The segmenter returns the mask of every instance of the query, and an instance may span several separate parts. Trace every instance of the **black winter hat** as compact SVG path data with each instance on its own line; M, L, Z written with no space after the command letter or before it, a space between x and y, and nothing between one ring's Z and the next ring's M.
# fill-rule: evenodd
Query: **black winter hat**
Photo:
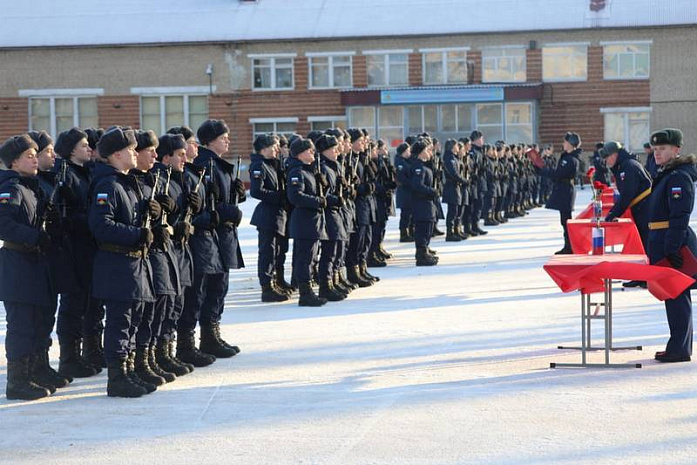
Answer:
M325 132L326 135L329 135L337 138L344 137L344 132L339 128L333 128L331 129L327 129Z
M287 147L288 145L288 138L283 134L276 134L276 136L278 139L280 147Z
M181 134L184 138L187 141L193 137L195 136L193 130L189 127L185 125L181 126L175 126L171 128L166 132L169 134Z
M36 143L37 147L37 152L41 152L49 145L53 145L54 142L50 135L47 132L42 130L43 131L31 131L26 134Z
M137 146L134 130L124 130L119 127L114 127L104 133L97 144L97 149L101 158L107 158L111 155L130 146Z
M321 154L325 151L337 146L338 144L338 139L333 136L325 134L319 137L315 143L317 151Z
M11 167L12 163L20 157L23 152L32 148L38 151L38 146L29 135L25 134L9 137L0 147L0 159L8 169Z
M396 148L396 152L398 155L402 155L406 150L410 148L410 145L406 143L402 143Z
M484 134L480 131L478 130L474 130L471 132L470 139L472 141L474 141L481 138L483 135Z
M160 137L156 148L158 161L162 161L162 157L171 155L176 150L183 149L187 149L187 142L182 134L171 134L167 133Z
M307 139L309 139L314 143L316 144L317 139L324 134L320 131L315 130L311 131L307 134Z
M135 131L135 136L137 143L136 151L141 151L147 149L151 147L157 148L159 143L158 139L154 131L150 130L145 131L143 130Z
M469 137L463 137L459 139L459 143L460 142L464 144L470 143L471 141Z
M84 130L87 135L88 144L92 150L96 150L96 147L99 140L104 133L104 129L100 128L88 128Z
M597 143L596 144L596 150L599 150L604 147L605 143L603 142L599 142Z
M652 146L661 145L670 145L674 146L681 147L683 143L683 134L681 130L673 128L667 128L654 132L651 136L650 140Z
M577 133L573 132L567 132L564 137L564 140L568 142L573 146L578 148L581 144L581 139L579 135Z
M230 131L224 120L209 119L209 120L204 121L198 129L197 134L197 138L202 145L206 145L222 135L230 132Z
M309 149L314 148L314 145L311 140L302 138L303 137L298 137L291 143L290 148L290 155L295 158L300 154L304 152Z
M256 137L253 144L254 149L256 153L260 153L264 149L273 146L277 140L275 136L270 134L261 134Z
M616 141L607 141L604 145L599 151L599 153L602 158L606 158L616 153L623 148L622 144Z
M412 145L416 142L417 139L416 136L409 135L405 140L406 143L411 146Z
M77 144L83 139L87 139L88 137L86 133L77 127L74 127L69 130L60 133L54 147L54 151L63 158L68 158L71 154Z
M411 152L412 156L417 156L430 145L425 139L424 139L419 138L411 147Z
M651 143L647 142L643 144L643 148L647 149L651 149L652 148Z
M359 129L355 128L351 128L347 130L352 143L365 136L364 135L363 132Z

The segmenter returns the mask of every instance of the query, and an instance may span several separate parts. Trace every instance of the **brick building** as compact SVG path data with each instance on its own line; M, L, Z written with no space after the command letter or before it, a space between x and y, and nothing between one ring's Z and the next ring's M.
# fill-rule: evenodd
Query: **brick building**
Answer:
M697 63L684 57L697 46L697 2L681 0L558 0L544 3L534 0L439 0L406 3L398 0L305 0L151 1L143 4L133 0L97 2L86 0L72 1L70 10L51 0L38 0L7 7L8 26L0 34L0 138L31 129L45 129L54 134L75 125L105 127L116 124L152 129L159 133L182 122L195 128L208 117L225 119L232 128L233 152L248 154L255 132L304 133L314 128L362 126L396 146L409 133L427 131L443 138L468 134L477 126L490 141L502 138L512 142L558 142L567 129L579 132L589 149L595 141L615 139L638 151L652 129L667 126L681 127L686 133L686 150L697 150L697 87L692 82Z

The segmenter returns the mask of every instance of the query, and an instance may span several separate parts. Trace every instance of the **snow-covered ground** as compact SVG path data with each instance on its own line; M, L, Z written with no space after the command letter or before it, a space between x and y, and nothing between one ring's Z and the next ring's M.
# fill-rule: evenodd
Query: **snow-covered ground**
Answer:
M643 290L615 292L615 341L644 347L644 352L614 352L613 361L643 362L643 369L601 370L548 369L550 362L578 361L580 353L556 350L558 345L579 343L578 293L563 295L541 268L550 255L562 246L557 212L537 208L528 216L491 229L489 235L458 243L432 242L442 260L437 267L415 268L412 244L399 244L395 218L390 221L386 248L397 256L387 268L372 271L383 279L375 286L354 292L348 300L315 309L298 308L297 303L261 304L256 276L256 232L248 223L254 203L248 200L241 241L248 268L233 273L223 321L224 338L241 346L241 354L190 374L139 400L115 399L105 396L106 373L80 381L44 400L28 403L5 400L5 357L0 358L0 463L302 463L306 464L601 463L694 463L697 446L696 364L659 365L653 361L653 352L662 349L668 334L663 305ZM589 202L589 189L578 192L577 211ZM4 338L4 311L0 306L0 343ZM595 338L600 342L602 327L598 323ZM602 354L595 353L590 361L602 361ZM57 366L57 344L51 354Z

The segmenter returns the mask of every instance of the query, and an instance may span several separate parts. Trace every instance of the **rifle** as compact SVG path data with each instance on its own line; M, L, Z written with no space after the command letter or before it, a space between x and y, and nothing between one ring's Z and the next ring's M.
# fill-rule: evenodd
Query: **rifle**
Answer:
M321 156L317 155L316 160L316 170L315 179L317 187L317 191L318 197L324 198L323 186L322 185L320 181L321 173L320 157Z
M168 195L171 178L172 171L172 167L168 165L167 170L167 175L164 192L164 195ZM163 212L161 220L161 225L167 227L168 231L173 235L173 231L171 227L168 223L168 218L167 213Z
M64 186L67 174L67 163L63 162L61 165L56 181L50 194L39 222L39 229L45 232L48 219L49 212L55 208L55 201L58 191ZM65 219L66 207L65 203L63 202L60 207L60 217L61 221Z
M160 175L159 169L155 174L155 178L150 197L144 206L144 210L141 216L143 219L142 223L142 227L145 228L150 229L152 221L152 219L149 213L149 201L154 200L156 193ZM144 259L148 253L148 246L144 246L142 250ZM135 181L138 187L139 191L140 189L137 178ZM141 195L142 197L142 190Z
M187 201L187 204L184 212L183 221L190 224L192 235L194 232L194 228L191 222L193 212L190 206ZM205 172L205 167L200 174L197 182L193 190L193 193L197 193L204 178ZM182 240L182 245L184 242Z
M241 162L241 157L239 154L236 159L236 162L234 166L233 172L234 176L233 177L233 181L237 181L238 177L239 179L239 174ZM238 205L239 199L237 194L235 193L232 204L236 206ZM231 194L232 196L232 191Z
M208 191L210 199L209 201L210 207L210 213L216 213L216 205L217 199L213 188L218 186L216 186L214 171L214 160L211 158L209 162L208 182L209 186Z

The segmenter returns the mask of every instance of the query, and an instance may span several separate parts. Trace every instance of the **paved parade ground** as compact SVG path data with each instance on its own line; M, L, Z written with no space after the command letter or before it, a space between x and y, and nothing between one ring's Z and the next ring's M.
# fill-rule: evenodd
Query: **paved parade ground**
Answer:
M641 289L614 293L616 343L645 346L643 352L614 352L613 361L643 363L643 369L605 370L548 369L550 362L578 361L580 353L556 350L557 345L579 343L578 293L563 295L541 267L562 244L558 212L542 209L493 229L487 236L452 244L436 238L431 245L442 259L437 267L415 268L413 244L399 244L396 218L389 220L386 249L396 255L387 268L370 270L382 279L376 286L355 291L347 300L317 308L298 308L296 298L283 304L262 304L256 274L256 231L248 223L255 201L244 203L245 217L240 235L247 268L233 273L222 326L223 338L242 347L241 354L196 371L137 400L106 397L106 373L77 381L48 398L33 403L5 400L6 360L0 356L0 463L145 463L315 464L596 463L694 463L697 452L697 363L662 364L652 361L655 350L663 350L668 333L663 304ZM590 201L588 188L577 197L577 211ZM5 341L4 311L0 305L0 341ZM52 349L52 364L57 367L57 342ZM597 324L596 340L600 341L602 326ZM599 352L591 360L603 360Z

